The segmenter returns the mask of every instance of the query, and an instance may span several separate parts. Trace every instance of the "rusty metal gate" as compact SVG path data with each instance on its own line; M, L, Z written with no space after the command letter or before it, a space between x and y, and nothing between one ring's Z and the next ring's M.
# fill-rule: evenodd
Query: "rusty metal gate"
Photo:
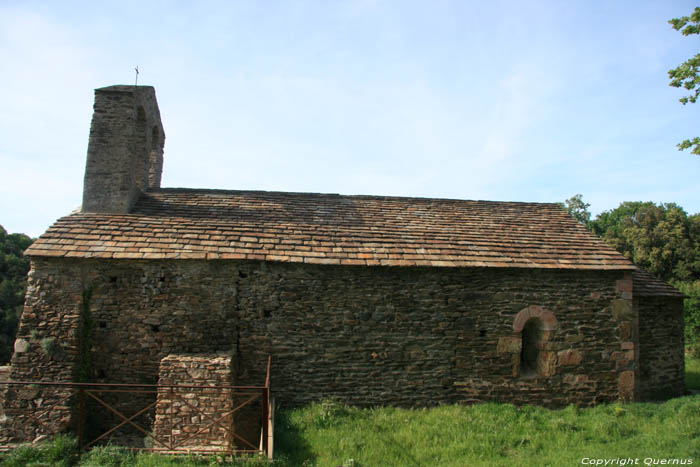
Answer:
M87 449L108 441L131 449L172 454L184 453L227 454L260 453L273 458L274 405L270 392L270 359L268 358L265 386L109 384L64 382L0 381L0 390L7 394L14 390L15 396L24 399L24 414L4 413L2 429L9 440L12 436L7 434L15 431L17 441L32 442L66 431L73 432L78 438L80 449ZM231 398L231 405L224 410L213 412L202 408L199 402L209 397L222 396ZM71 424L67 425L46 422L56 407L71 408ZM2 442L0 449L7 450L18 446L20 442ZM96 415L102 422L97 430L87 426ZM136 406L129 401L129 397L145 402ZM138 436L142 445L133 442L134 435Z

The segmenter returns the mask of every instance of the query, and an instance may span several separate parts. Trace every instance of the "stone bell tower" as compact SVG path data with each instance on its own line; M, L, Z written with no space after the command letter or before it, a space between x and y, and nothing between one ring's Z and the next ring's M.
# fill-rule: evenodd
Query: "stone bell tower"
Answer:
M128 213L140 194L150 189L160 187L163 162L164 133L154 88L150 86L115 85L96 89L93 115L90 132L83 191L82 211L98 213Z

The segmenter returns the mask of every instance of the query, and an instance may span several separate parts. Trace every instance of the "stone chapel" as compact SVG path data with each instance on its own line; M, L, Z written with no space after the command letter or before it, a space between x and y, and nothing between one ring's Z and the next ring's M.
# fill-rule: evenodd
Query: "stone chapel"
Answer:
M235 362L233 377L236 384L257 384L263 377L268 354L275 397L287 407L331 397L356 405L430 406L445 403L506 402L554 407L675 397L684 393L683 294L641 270L570 217L558 204L160 187L165 136L153 87L120 85L97 89L87 153L82 207L55 222L26 252L31 259L28 291L11 365L13 381L77 381L82 377L94 382L158 383L160 363L170 355L229 355ZM42 350L41 339L53 339L58 350L53 357ZM14 406L6 400L6 414Z

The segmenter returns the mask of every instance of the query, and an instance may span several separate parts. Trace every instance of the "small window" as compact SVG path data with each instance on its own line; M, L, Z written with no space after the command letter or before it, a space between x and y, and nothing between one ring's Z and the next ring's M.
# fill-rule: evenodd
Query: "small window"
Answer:
M520 362L520 377L537 377L540 358L543 344L543 323L539 318L534 318L527 321L522 331L522 346Z
M513 361L514 365L513 376L523 378L548 377L553 375L556 369L556 354L551 348L550 340L558 325L556 318L552 312L548 311L537 305L532 305L517 313L513 323L513 329L517 340L519 336L519 348L514 346L510 347L514 350ZM520 354L518 359L517 354L519 349Z

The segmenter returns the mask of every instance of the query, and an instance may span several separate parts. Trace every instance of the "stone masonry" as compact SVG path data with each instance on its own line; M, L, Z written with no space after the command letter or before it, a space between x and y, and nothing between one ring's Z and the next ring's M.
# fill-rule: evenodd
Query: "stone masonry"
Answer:
M629 350L637 339L634 317L624 314L632 300L623 298L620 286L630 280L616 272L591 272L552 270L531 271L523 270L347 267L255 262L198 261L35 260L32 291L47 291L24 319L17 338L35 342L48 333L57 337L64 359L49 362L55 373L70 374L77 363L72 337L79 322L79 310L89 310L94 326L90 340L90 356L96 382L157 383L160 360L174 352L207 353L238 351L238 384L264 384L266 355L273 355L272 379L277 400L289 407L332 396L365 407L389 402L405 406L423 406L450 402L507 401L558 406L574 403L584 405L630 397L625 371L636 371ZM552 371L526 380L519 376L519 334L512 328L519 312L534 305L555 315L558 324L545 345ZM73 293L74 303L65 305L76 313L64 313L54 303L65 294L47 285L75 275L83 278L82 286L91 293L86 307L83 293ZM15 379L39 376L46 357L39 350L15 355L12 370ZM40 325L59 320L68 328L61 336L54 327Z
M91 126L86 166L82 210L88 212L127 213L140 195L148 189L160 187L163 159L164 134L154 88L145 86L112 86L96 90L93 119Z
M670 397L683 395L685 386L684 347L684 326L682 297L641 297L635 300L639 315L639 332L640 392L640 400L665 400Z

